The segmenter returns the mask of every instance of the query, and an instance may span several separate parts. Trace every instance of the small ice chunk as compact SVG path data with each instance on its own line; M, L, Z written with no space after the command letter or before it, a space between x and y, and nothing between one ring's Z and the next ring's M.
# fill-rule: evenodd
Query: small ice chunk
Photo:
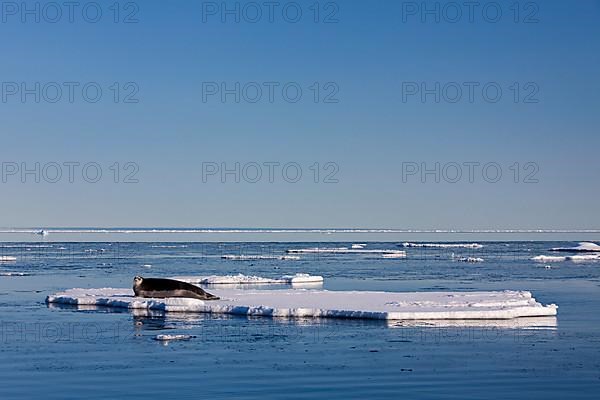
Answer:
M197 336L181 334L174 335L162 334L161 334L154 337L154 340L161 341L185 341L190 340L197 337Z
M458 257L453 259L457 260L456 261L460 262L475 263L484 262L484 259L479 257Z

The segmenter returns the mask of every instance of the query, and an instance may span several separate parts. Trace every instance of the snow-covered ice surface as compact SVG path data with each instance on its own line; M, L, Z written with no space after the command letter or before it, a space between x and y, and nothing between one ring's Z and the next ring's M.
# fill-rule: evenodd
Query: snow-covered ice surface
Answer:
M598 245L592 242L579 242L578 246L570 247L556 247L551 249L551 251L558 251L579 252L600 252L600 245Z
M403 292L338 291L294 289L280 290L254 290L216 289L211 291L222 300L210 301L182 298L152 299L134 297L131 289L102 288L104 289L71 289L47 297L46 302L52 303L82 306L100 306L131 309L157 310L167 312L209 313L275 317L302 318L312 317L321 318L344 318L394 320L484 319L508 319L521 317L554 316L557 311L557 306L553 304L545 306L539 303L526 291L478 292Z
M266 255L238 255L229 254L225 255L222 255L221 258L224 259L240 261L244 261L267 260L299 260L300 258L299 256L281 255L277 256L273 255L274 256Z
M232 275L192 276L180 276L171 278L194 284L219 285L252 284L289 284L312 283L322 283L324 280L322 276L306 274L304 273L298 273L294 275L287 275L276 278L271 278L256 276L252 276L241 274Z
M478 243L417 243L406 242L402 243L402 247L408 247L431 248L471 248L476 249L481 248L484 246Z

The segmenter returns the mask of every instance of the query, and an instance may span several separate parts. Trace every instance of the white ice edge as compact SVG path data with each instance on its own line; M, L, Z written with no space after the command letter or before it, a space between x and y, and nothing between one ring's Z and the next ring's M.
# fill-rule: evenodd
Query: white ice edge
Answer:
M405 258L406 258L406 253L402 252L403 253L386 253L382 254L382 258L388 259Z
M532 261L539 262L559 262L570 261L575 262L596 261L600 261L600 254L581 254L579 255L559 256L555 256L539 255L531 258Z
M471 248L476 249L481 248L484 246L478 243L417 243L405 242L401 245L404 247L412 247L435 248Z
M294 275L286 275L276 278L271 278L241 274L233 275L225 275L221 276L217 275L205 276L181 276L173 277L173 279L179 280L194 284L221 285L250 284L288 284L311 283L322 283L325 279L321 276L313 275L302 273L298 273Z
M552 248L551 251L563 251L584 252L600 252L600 245L596 244L592 242L580 242L579 241L578 246L572 247L562 247Z
M460 262L475 263L483 262L486 261L482 258L478 257L453 257L453 260Z
M237 255L228 254L220 256L222 257L220 258L225 259L239 261L243 261L266 260L300 260L299 256L282 255L278 256L272 255L274 256L262 255Z
M373 249L358 249L354 248L350 249L343 247L345 248L314 248L294 249L290 249L286 250L287 253L296 254L312 254L316 253L323 254L377 254L386 255L391 254L397 257L406 257L406 252L402 250L395 250Z
M185 340L189 340L195 338L195 336L191 335L181 334L173 335L161 334L154 337L154 340L161 341L166 341Z
M0 262L12 262L17 260L18 259L14 256L0 256Z
M183 298L151 299L134 297L131 289L71 289L47 297L47 303L83 306L100 306L131 309L153 310L167 312L209 313L292 318L345 318L391 320L509 319L523 317L556 316L558 306L552 304L544 306L536 301L528 291L479 292L421 292L403 293L359 291L293 290L253 290L215 289L211 292L220 297L218 301L206 301Z

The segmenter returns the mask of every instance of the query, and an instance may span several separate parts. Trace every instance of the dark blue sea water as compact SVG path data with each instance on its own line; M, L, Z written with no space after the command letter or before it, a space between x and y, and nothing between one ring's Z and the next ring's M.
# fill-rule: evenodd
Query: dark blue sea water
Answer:
M533 256L550 253L549 247L572 246L575 242L482 242L483 249L435 249L407 248L407 259L385 259L363 255L304 255L300 261L234 261L220 259L222 254L279 255L291 248L350 246L351 242L322 243L209 243L51 242L41 241L33 243L0 242L0 256L17 256L17 262L0 262L0 398L90 399L201 398L223 399L318 398L355 398L538 399L597 398L600 388L600 261L544 263L530 261ZM559 304L558 318L543 329L532 329L526 324L508 324L492 321L432 326L353 320L296 320L184 314L141 316L122 310L78 310L67 307L50 307L43 302L50 293L73 287L130 287L134 275L153 276L228 274L239 273L273 277L297 272L324 275L326 290L350 290L422 291L435 290L531 290L538 302ZM153 339L159 334L184 334L196 336L192 340L163 343ZM397 243L371 242L368 249L398 249ZM456 262L457 257L483 257L484 263Z

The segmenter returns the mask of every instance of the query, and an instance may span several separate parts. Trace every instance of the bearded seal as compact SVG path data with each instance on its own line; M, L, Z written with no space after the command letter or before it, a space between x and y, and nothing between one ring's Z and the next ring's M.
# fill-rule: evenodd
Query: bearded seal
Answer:
M217 300L220 298L213 295L196 286L189 283L170 279L152 278L144 278L140 276L136 276L133 281L133 290L136 297L155 298L164 298L175 297L192 298L202 300Z

